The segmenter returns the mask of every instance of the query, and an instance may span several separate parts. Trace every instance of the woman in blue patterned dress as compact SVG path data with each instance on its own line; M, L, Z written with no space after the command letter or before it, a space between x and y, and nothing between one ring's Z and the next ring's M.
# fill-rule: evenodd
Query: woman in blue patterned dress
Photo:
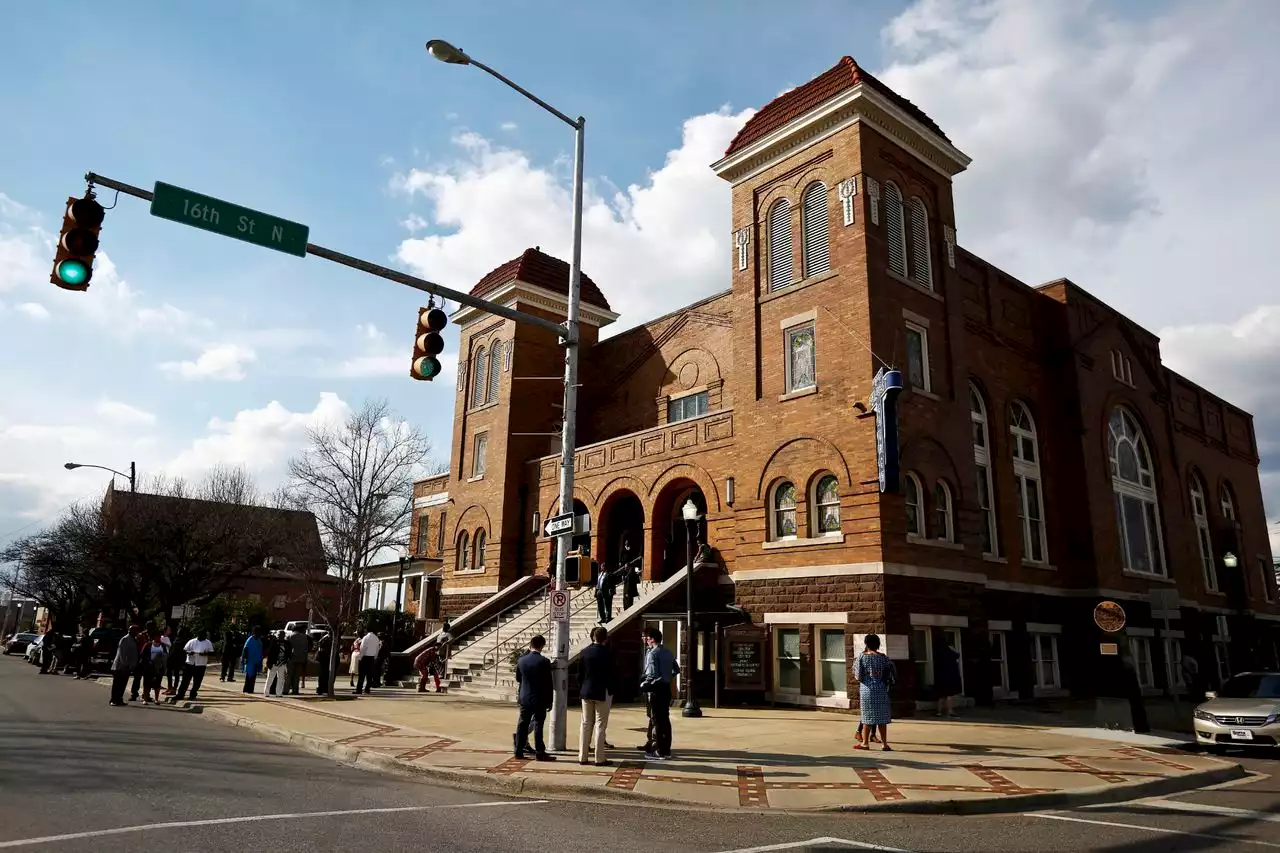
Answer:
M865 637L865 650L856 661L856 677L859 685L862 738L853 748L863 750L869 749L868 743L874 729L878 727L880 740L884 751L891 751L887 735L887 727L891 722L891 710L889 692L896 682L895 668L891 660L879 650L881 642L877 635L871 633Z

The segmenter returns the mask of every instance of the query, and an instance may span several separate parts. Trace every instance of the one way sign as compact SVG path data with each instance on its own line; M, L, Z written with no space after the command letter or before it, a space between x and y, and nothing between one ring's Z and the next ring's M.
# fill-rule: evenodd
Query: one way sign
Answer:
M574 517L573 512L552 517L548 519L544 527L544 531L547 536L555 536L572 530L574 526Z

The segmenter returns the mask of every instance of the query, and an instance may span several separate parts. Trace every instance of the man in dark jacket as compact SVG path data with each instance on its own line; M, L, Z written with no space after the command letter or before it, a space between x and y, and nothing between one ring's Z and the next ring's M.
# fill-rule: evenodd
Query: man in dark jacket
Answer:
M233 683L235 674L245 639L240 633L233 618L223 631L222 655L220 681Z
M120 707L125 706L124 695L128 682L137 665L139 656L139 646L135 638L140 631L139 626L133 625L125 636L121 638L117 646L115 657L111 667L112 675L112 683L110 705Z
M545 638L539 634L530 640L530 650L518 660L516 670L516 680L519 685L518 699L520 710L517 728L514 737L514 754L517 759L525 759L525 743L531 726L534 734L535 756L536 761L554 761L555 757L547 753L545 748L544 731L546 715L552 705L554 695L551 662L540 653L545 646Z
M582 705L582 717L579 752L579 764L588 765L589 748L594 735L595 766L606 766L612 763L605 758L606 734L610 708L616 684L616 669L612 651L605 643L608 637L608 630L602 626L598 626L591 631L592 644L583 651L580 660L580 694Z

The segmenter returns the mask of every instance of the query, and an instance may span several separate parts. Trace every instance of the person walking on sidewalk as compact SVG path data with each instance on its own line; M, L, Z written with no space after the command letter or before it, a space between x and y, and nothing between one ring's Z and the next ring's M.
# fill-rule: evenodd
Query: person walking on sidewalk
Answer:
M268 647L268 675L265 687L264 695L279 696L287 694L288 690L287 678L288 666L292 652L291 646L284 636L282 632L278 632L272 637Z
M117 707L125 707L124 695L129 680L138 662L139 646L136 637L140 629L135 625L129 628L127 633L119 640L111 669L112 675L112 683L110 700L109 705Z
M643 748L646 760L667 760L671 758L672 730L670 719L670 709L673 679L681 672L673 654L662 645L662 634L657 628L649 627L642 633L647 650L645 654L642 679L640 689L647 697L648 726L646 743Z
M262 627L255 626L244 644L241 656L244 666L245 680L242 692L249 694L254 694L256 685L256 678L262 669L265 656L265 652Z
M520 710L514 740L514 754L517 759L525 759L525 746L529 731L533 729L535 751L534 760L546 762L557 760L545 748L544 732L546 715L551 708L554 696L551 662L541 654L546 640L541 634L531 638L529 649L517 662L515 677L519 687L518 701Z
M244 640L237 629L234 616L224 630L222 640L222 655L220 681L233 683L237 663L240 659L240 652L243 647Z
M355 690L356 695L364 694L369 695L374 683L382 643L377 634L372 630L368 630L366 634L360 639L356 653L359 657L358 672Z
M893 662L880 651L881 642L878 635L868 634L865 638L865 650L856 660L855 675L859 685L860 710L862 729L862 740L854 745L855 750L869 750L868 742L873 728L878 727L880 740L884 751L891 751L887 734L888 726L891 722L891 708L889 691L896 683L896 674Z
M208 630L202 627L196 631L195 637L187 642L184 647L186 659L177 693L170 701L175 704L183 701L190 687L190 701L195 702L208 665L208 656L213 650L213 644L208 638Z
M144 699L146 704L161 704L160 694L163 686L163 679L167 669L168 659L168 649L163 643L161 634L157 633L152 636L150 647L146 653L148 657L148 667L146 683L144 689Z
M612 650L606 645L608 630L603 626L598 626L591 631L592 643L583 651L580 661L580 694L582 705L582 717L578 758L580 766L588 764L591 743L594 739L594 765L599 766L611 765L605 754L607 728L612 696L616 691L616 668Z

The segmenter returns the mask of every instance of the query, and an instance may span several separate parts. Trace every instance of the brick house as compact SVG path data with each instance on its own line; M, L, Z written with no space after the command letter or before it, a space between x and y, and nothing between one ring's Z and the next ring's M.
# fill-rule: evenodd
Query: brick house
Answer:
M599 331L616 320L604 292L628 283L582 280L581 390L574 511L591 516L591 531L576 542L604 566L617 565L624 544L643 552L644 577L660 581L685 564L687 533L679 511L691 499L703 517L697 535L712 547L720 576L698 578L700 600L734 604L770 633L769 694L777 701L848 708L851 665L864 633L886 634L904 695L928 703L937 643L945 637L962 656L965 695L980 700L1098 694L1100 642L1118 643L1152 693L1178 681L1177 657L1194 653L1207 673L1276 664L1280 617L1258 474L1257 444L1251 416L1161 365L1159 339L1070 280L1030 286L958 246L951 186L970 161L922 111L845 57L824 74L768 103L745 125L713 170L732 186L732 288L602 341ZM557 513L563 351L553 334L463 307L452 316L461 329L457 399L448 473L417 483L414 553L441 560L442 612L459 614L524 576L549 571L555 550L541 523ZM559 322L565 317L568 265L532 248L486 275L471 292ZM907 386L897 402L901 475L880 489L872 378L885 365L899 368ZM1152 616L1150 591L1176 589L1180 613L1167 637ZM1094 625L1093 610L1102 599L1120 602L1129 618L1124 633L1105 635Z

